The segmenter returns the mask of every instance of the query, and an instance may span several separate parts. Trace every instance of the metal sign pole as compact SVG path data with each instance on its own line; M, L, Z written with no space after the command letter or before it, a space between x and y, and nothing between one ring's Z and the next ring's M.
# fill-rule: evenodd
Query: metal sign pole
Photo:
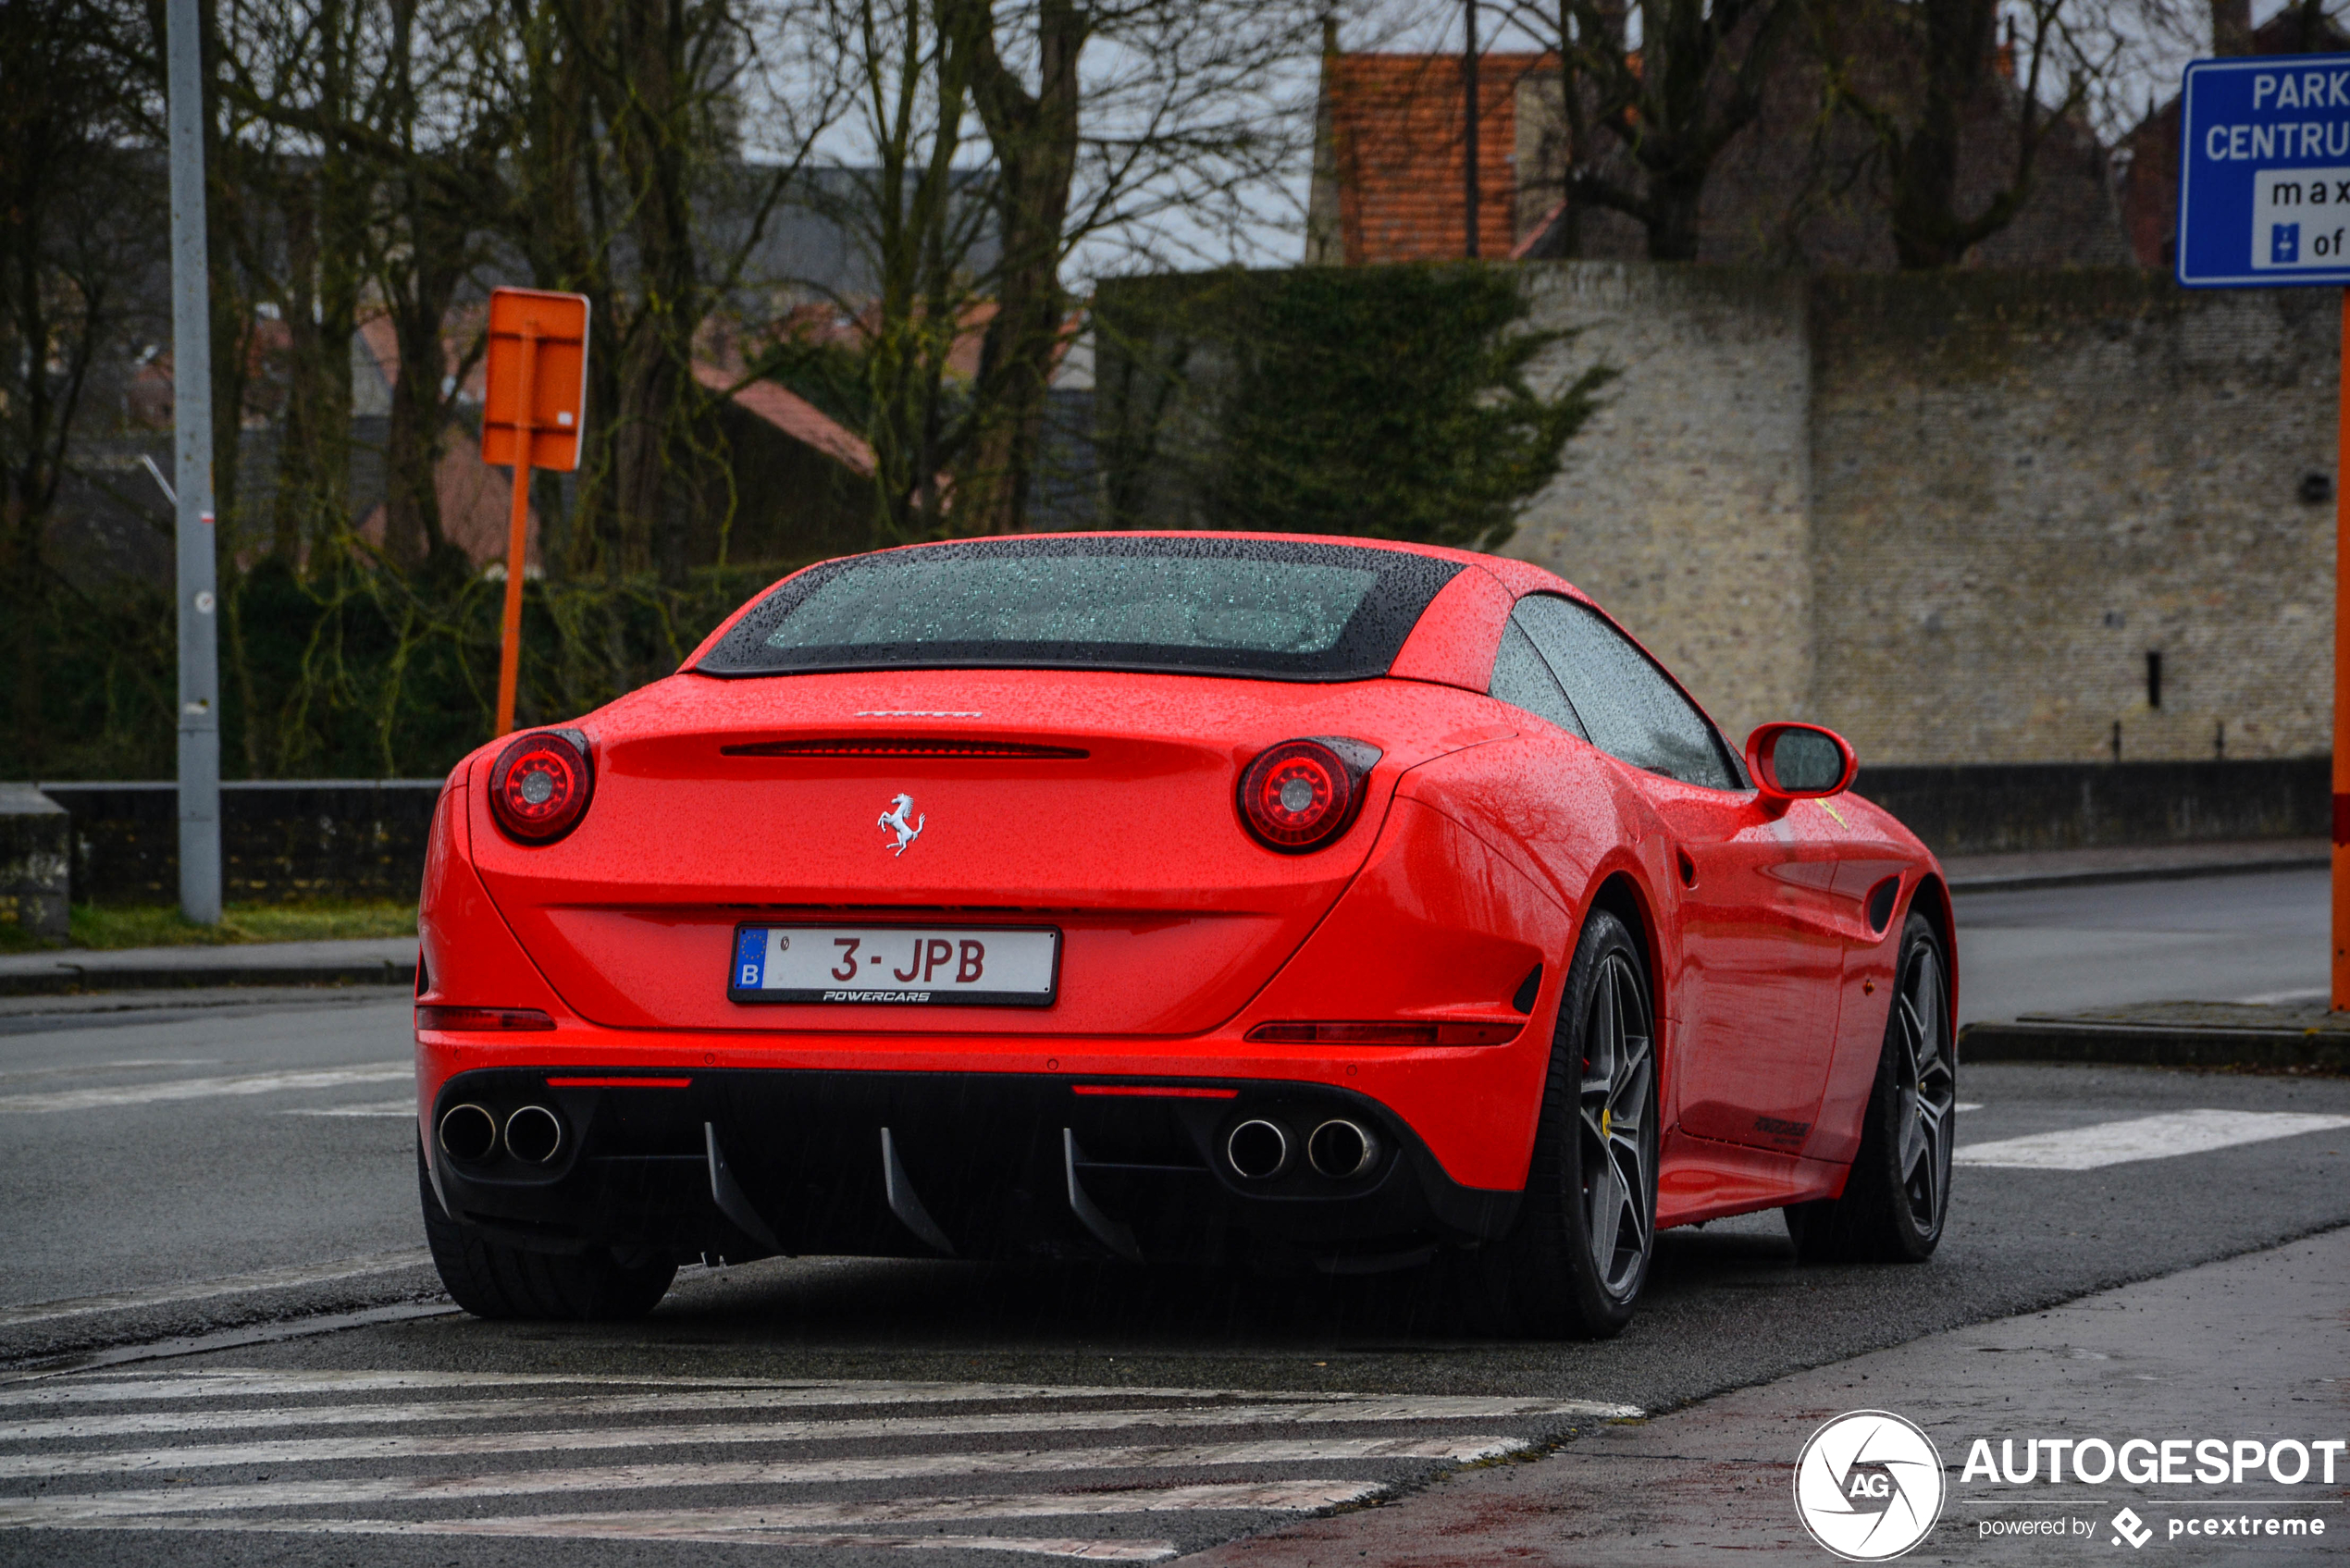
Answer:
M530 474L533 467L535 382L538 347L537 318L525 317L520 337L519 396L514 428L514 452L507 572L502 606L501 661L496 735L502 736L513 729L518 693L520 644L525 567L526 559Z
M491 291L484 374L482 454L484 463L510 463L513 475L506 576L502 610L496 734L502 736L513 730L518 698L521 630L529 516L530 476L534 469L575 472L584 441L586 377L590 305L584 294L501 287Z
M212 472L211 361L200 24L197 0L169 0L167 15L168 102L174 343L174 420L177 487L178 775L179 876L181 910L193 922L216 925L222 916L215 519Z
M2350 1011L2350 56L2309 54L2195 60L2186 67L2181 93L2176 277L2183 289L2225 289L2331 286L2344 290L2338 351L2334 652L2331 814L2331 863L2330 994L2333 1011Z

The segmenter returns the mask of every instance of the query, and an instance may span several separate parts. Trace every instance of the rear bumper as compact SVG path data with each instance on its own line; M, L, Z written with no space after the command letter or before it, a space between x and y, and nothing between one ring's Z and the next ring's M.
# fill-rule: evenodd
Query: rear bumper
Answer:
M780 1253L994 1257L1117 1255L1142 1262L1244 1263L1354 1273L1416 1262L1436 1246L1499 1237L1514 1218L1519 1194L1456 1183L1402 1117L1366 1094L1327 1084L1254 1078L1155 1079L1020 1073L707 1068L662 1071L546 1063L471 1068L445 1078L423 1111L437 1187L451 1212L511 1241L556 1252L597 1246L737 1259ZM473 1160L453 1155L434 1134L445 1114L459 1104L481 1105L499 1124L525 1104L552 1108L564 1130L553 1157L527 1165L501 1147ZM1336 1178L1313 1169L1305 1148L1316 1127L1342 1118L1370 1131L1379 1150L1358 1173ZM1231 1130L1253 1118L1272 1122L1287 1134L1292 1158L1280 1174L1248 1179L1224 1156Z

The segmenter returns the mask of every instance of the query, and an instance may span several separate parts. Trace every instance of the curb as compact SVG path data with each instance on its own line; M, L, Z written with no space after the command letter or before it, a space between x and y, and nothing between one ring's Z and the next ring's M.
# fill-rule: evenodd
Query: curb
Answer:
M2202 863L2173 867L2144 867L1949 879L1948 887L1953 895L1977 892L2001 892L2108 883L2185 880L2270 872L2330 869L2331 857L2303 857L2292 858L2246 862Z
M127 990L186 989L233 986L414 986L416 968L413 960L289 965L268 963L133 967L60 965L56 970L0 974L0 995L70 994Z
M1958 1047L1960 1062L2053 1062L2171 1067L2350 1069L2350 1032L2332 1031L2196 1030L2027 1022L1994 1022L1968 1024L1960 1031Z

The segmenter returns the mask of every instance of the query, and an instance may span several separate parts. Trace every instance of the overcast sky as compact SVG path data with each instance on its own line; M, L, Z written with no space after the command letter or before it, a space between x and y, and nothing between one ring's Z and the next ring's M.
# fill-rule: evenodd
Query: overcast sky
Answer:
M1139 270L1193 269L1225 265L1272 266L1293 265L1304 253L1304 212L1311 171L1306 153L1317 62L1303 56L1263 81L1265 111L1296 129L1298 154L1282 173L1247 194L1248 218L1237 224L1207 224L1174 217L1089 244L1073 260L1071 282L1082 288L1095 278ZM2184 63L2208 48L2204 0L2072 0L2106 25L2126 49L2127 65L2100 96L2098 128L2109 140L2136 121L2150 99L2158 103L2174 93ZM1464 39L1464 8L1458 0L1371 0L1342 23L1341 46L1352 50L1459 50ZM1488 3L1479 6L1480 48L1499 52L1539 47L1538 41L1503 20L1503 7ZM860 162L859 138L845 125L822 139L824 154L847 162ZM2276 16L2287 0L2253 0L2255 25ZM1088 68L1111 69L1112 58L1098 46L1088 56ZM973 123L970 145L975 160L984 153L984 140Z

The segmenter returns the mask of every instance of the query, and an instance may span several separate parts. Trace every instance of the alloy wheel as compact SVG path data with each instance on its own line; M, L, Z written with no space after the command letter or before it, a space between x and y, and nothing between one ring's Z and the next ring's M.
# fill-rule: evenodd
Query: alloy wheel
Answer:
M1948 1011L1938 956L1931 945L1921 942L1911 948L1897 991L1895 1015L1901 1048L1897 1055L1899 1136L1898 1168L1911 1222L1922 1236L1936 1233L1945 1210L1951 1167L1951 1141L1955 1084Z
M1587 1234L1597 1278L1609 1295L1621 1299L1638 1286L1653 1227L1654 1182L1651 1117L1653 1055L1649 1009L1637 971L1623 954L1611 952L1602 959L1593 983L1583 1035L1584 1051L1579 1099L1582 1191Z

